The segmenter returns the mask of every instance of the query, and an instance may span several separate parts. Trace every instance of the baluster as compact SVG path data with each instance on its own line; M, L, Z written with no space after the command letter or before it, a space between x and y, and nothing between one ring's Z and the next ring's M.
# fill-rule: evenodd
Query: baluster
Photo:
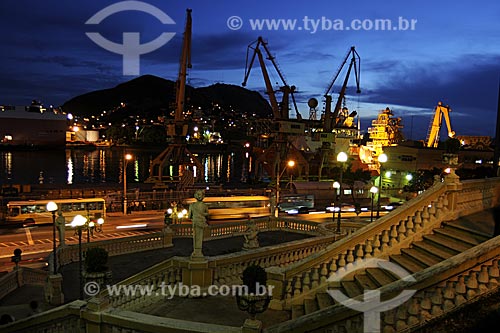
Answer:
M486 265L483 265L482 264L481 269L478 275L479 288L479 292L482 293L488 290L488 287L487 287L489 280L489 276Z
M443 301L442 292L442 288L440 287L436 287L436 289L435 293L432 297L431 299L432 305L433 303L431 312L433 316L437 316L441 315L443 311L441 305L442 307Z
M296 277L295 280L293 293L293 297L299 296L301 293L302 285L301 281L301 277Z
M405 223L406 225L406 220L402 220L401 222L400 220L399 226L397 229L397 234L396 238L398 242L400 242L406 238L407 231L406 228Z
M356 254L356 261L360 261L364 259L365 258L365 254L363 249L363 245L359 244L357 247Z
M488 286L490 289L494 288L498 285L499 271L498 262L497 260L493 260L491 265L488 270L488 273L490 277L490 281Z
M466 284L467 288L466 297L468 299L472 299L477 293L478 286L478 282L476 277L477 273L473 271L470 271L469 274L470 274Z
M388 249L389 237L389 232L386 230L384 230L382 236L382 241L381 239L382 244L381 247L381 251L384 252Z
M350 269L351 266L353 266L354 258L353 253L353 249L349 249L347 255L346 259L347 261L346 269Z
M408 325L411 326L415 325L419 323L419 318L418 316L420 315L421 311L418 298L413 296L410 300L410 304L408 308L408 315L409 313L408 320Z
M422 228L422 222L421 211L417 211L414 216L413 218L414 226L415 233L418 233Z
M445 311L449 311L450 310L455 306L454 301L456 296L455 293L454 282L452 281L447 281L447 284L443 294L444 300L444 302L443 307Z
M328 278L328 269L327 267L328 263L324 263L321 265L320 276L320 284L326 283L326 282Z
M369 238L366 242L365 251L364 249L365 253L364 257L367 258L371 258L372 256L373 249L372 246L372 242Z
M314 288L318 286L319 284L319 269L320 268L317 267L313 268L313 269L311 281L311 288Z
M380 254L381 251L380 250L381 245L380 241L380 237L379 235L375 235L374 237L373 248L373 256L376 257Z
M407 234L405 235L409 236L415 233L414 227L415 227L414 223L413 222L413 216L408 216L407 221L406 219L406 224Z
M422 227L426 227L428 223L430 218L429 214L429 210L428 206L425 206L421 214L422 222Z

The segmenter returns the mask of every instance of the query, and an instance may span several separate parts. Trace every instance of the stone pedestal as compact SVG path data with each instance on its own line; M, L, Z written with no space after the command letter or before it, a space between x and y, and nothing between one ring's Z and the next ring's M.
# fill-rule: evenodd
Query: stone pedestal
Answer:
M48 276L45 287L45 298L48 303L52 305L60 305L64 303L64 296L62 290L62 283L63 279L61 274L52 274Z
M165 248L172 247L173 245L172 238L173 240L173 230L168 226L167 226L163 228L163 248Z
M192 260L188 261L185 267L182 268L182 283L187 286L191 287L198 286L202 292L202 296L206 296L206 294L204 295L213 281L212 276L212 271L208 265L208 261L203 258L202 259Z
M246 319L242 327L242 333L258 333L262 332L262 322L258 320L252 319Z

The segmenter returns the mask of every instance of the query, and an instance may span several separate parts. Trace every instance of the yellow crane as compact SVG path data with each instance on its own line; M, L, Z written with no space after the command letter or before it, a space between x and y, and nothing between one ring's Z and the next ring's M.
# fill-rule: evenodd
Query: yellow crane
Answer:
M432 147L437 148L439 141L439 135L442 123L443 118L444 116L448 131L448 135L451 139L455 136L455 132L452 130L449 115L451 109L448 105L444 106L440 100L435 108L434 117L430 126L426 142L426 147Z

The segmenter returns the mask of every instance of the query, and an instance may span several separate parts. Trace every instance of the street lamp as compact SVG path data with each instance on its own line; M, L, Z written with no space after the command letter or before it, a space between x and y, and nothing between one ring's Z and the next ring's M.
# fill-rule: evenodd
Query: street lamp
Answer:
M378 185L379 189L377 199L377 213L376 217L379 218L380 216L380 201L382 186L382 177L383 173L382 170L383 168L382 167L385 162L387 162L388 158L386 154L383 153L378 156L378 161L380 165L379 186Z
M123 214L127 215L127 177L126 173L127 171L127 167L128 161L132 159L132 155L130 154L126 154L124 157L123 178L123 194L124 198L123 203Z
M82 250L81 246L82 242L82 230L85 226L87 222L87 218L81 215L76 215L71 223L71 227L75 228L78 235L79 253L79 285L80 299L84 300L83 299L83 279L82 277L83 273L83 269L82 264L83 266L82 255Z
M336 181L333 183L333 187L335 190L335 195L333 204L332 217L332 222L335 222L335 216L336 218L335 211L335 210L337 207L339 197L340 183Z
M278 217L279 213L279 209L280 191L280 179L282 175L283 175L287 168L288 167L294 167L295 165L295 161L291 160L289 160L284 168L281 173L279 171L277 175L276 194L276 202L275 213L275 217Z
M344 152L339 152L337 156L337 161L341 163L340 168L340 179L339 183L340 195L340 200L337 225L337 229L336 232L339 233L341 232L341 213L343 197L343 189L342 185L343 181L343 171L344 163L347 161L348 157L346 153Z
M370 189L371 197L371 209L370 222L373 222L373 218L374 200L374 196L377 192L378 194L378 188L376 186L372 186Z
M55 215L58 208L57 204L55 202L51 201L49 202L48 202L46 206L46 210L52 213L53 234L53 275L57 274L57 259L56 240L56 225L55 221L56 219L56 215Z

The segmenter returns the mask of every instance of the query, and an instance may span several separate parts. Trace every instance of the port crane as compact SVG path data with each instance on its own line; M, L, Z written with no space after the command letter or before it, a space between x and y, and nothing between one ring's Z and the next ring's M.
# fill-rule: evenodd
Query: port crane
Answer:
M443 117L444 117L448 131L448 135L451 139L455 136L455 132L452 130L449 115L451 109L448 105L444 106L440 100L434 111L434 116L430 125L426 142L426 147L430 147L437 148L439 141L439 136L442 124Z
M193 171L196 170L202 179L203 167L197 158L187 149L186 138L188 130L188 124L184 116L186 95L185 94L188 69L192 67L191 62L191 47L192 25L191 9L187 9L186 14L186 23L184 32L178 77L176 81L176 107L173 122L167 124L167 135L173 137L173 143L171 144L153 160L150 169L150 175L146 182L155 183L159 186L165 183L175 183L178 190L193 184L195 175Z
M289 101L291 96L297 118L301 118L300 114L298 110L294 94L296 87L288 84L277 63L275 58L269 50L267 41L266 43L260 35L257 40L248 45L246 61L245 74L242 86L245 87L247 83L252 67L256 57L258 58L264 80L265 81L266 89L273 113L273 118L276 120L284 120L289 119ZM268 60L270 60L280 79L281 79L282 85L279 89L283 94L281 103L278 103L275 91L271 83L268 72L261 49L262 46ZM251 51L252 53L250 58Z
M353 113L349 115L343 115L343 119L339 118L339 113L341 113L341 105L344 100L347 86L351 71L354 68L356 83L356 93L360 93L360 58L354 46L352 46L347 53L344 59L326 90L324 95L325 101L324 132L331 132L333 128L344 125L344 121L349 117L354 117L357 113ZM350 57L350 60L346 75L335 106L332 113L331 107L332 99L330 92L335 82L339 76L342 70L347 63Z
M287 157L292 157L304 168L306 175L309 171L308 163L299 151L293 147L289 139L292 136L298 136L304 134L305 127L298 109L294 94L297 87L288 84L282 72L279 67L275 57L271 53L267 43L260 35L257 40L249 44L247 48L245 73L242 87L246 86L256 57L261 69L270 103L273 114L273 121L272 128L273 142L268 148L264 150L256 160L256 172L262 174L264 170L273 178L282 170L282 162L286 161ZM279 89L275 90L271 82L268 70L266 66L266 59L270 61L281 82ZM290 119L289 114L289 110L290 98L296 114L297 119ZM282 92L282 99L279 104L276 93Z

